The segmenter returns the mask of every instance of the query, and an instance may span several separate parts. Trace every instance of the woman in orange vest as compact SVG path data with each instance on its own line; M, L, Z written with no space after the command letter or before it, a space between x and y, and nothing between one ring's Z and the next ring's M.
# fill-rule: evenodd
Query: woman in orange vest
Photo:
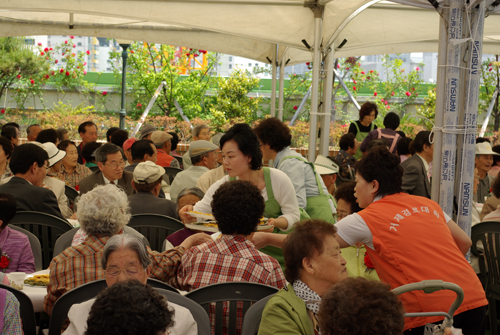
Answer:
M470 247L472 242L465 232L443 212L437 203L424 197L414 196L401 192L402 178L402 170L399 157L390 153L384 146L373 150L363 157L356 167L356 180L355 195L362 211L348 216L337 223L337 239L341 247L345 248L360 242L364 243L369 256L381 280L388 283L393 288L424 280L438 279L459 285L464 290L464 301L455 313L454 328L461 328L464 335L484 334L484 322L487 302L484 291L478 278L464 256ZM450 291L439 291L432 294L426 294L421 291L413 291L400 296L407 313L415 312L448 311L456 295ZM444 317L405 318L405 334L422 335L425 324L439 322Z

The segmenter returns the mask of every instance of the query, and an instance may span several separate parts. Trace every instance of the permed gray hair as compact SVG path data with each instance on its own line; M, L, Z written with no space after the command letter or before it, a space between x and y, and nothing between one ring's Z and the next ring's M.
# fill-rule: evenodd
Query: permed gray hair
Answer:
M118 234L111 237L107 242L104 248L101 262L103 270L106 270L107 264L107 260L110 254L121 249L128 249L136 252L142 267L145 269L152 263L148 255L147 249L143 241L137 236L130 234Z
M96 163L100 162L104 164L107 160L107 155L112 154L119 152L123 154L122 149L118 146L114 144L110 143L105 143L95 151L95 157Z
M89 192L81 196L78 205L77 217L82 229L87 235L112 236L118 233L129 221L131 217L127 196L125 192L114 185L109 184L97 186Z
M211 129L206 125L202 125L204 124L200 125L199 125L193 128L192 133L192 135L198 137L200 133L203 129L209 129L207 130Z
M179 200L183 197L187 195L193 195L197 196L200 200L203 199L204 195L205 195L203 191L200 188L196 187L191 187L189 188L185 188L180 192L179 193L177 197L177 213L179 210Z

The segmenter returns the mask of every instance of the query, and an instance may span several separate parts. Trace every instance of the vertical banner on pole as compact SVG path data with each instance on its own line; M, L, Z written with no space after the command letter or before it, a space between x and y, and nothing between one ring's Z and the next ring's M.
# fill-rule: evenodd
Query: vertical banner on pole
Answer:
M447 53L449 66L446 70L445 100L443 125L453 129L458 125L458 93L460 90L460 72L459 68L460 64L461 48L460 43L452 43L462 39L463 0L452 0L451 4L448 25L448 34L449 44ZM454 181L455 177L456 148L457 140L456 134L445 132L443 136L441 173L440 177L441 183L439 203L444 212L451 217L453 213ZM435 149L440 150L440 148Z
M472 214L473 180L475 160L475 140L477 129L477 124L478 102L479 95L482 53L482 47L485 13L485 5L482 1L478 9L472 9L471 32L472 42L469 42L470 48L470 59L468 63L469 70L467 73L466 82L465 111L464 124L466 132L464 135L463 149L461 153L461 169L458 171L460 179L460 186L458 192L458 205L457 222L460 227L470 236Z

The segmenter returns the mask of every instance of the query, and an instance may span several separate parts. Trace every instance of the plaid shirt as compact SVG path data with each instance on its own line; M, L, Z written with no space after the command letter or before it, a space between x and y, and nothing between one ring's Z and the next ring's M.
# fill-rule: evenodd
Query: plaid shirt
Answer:
M78 163L75 169L72 173L68 173L65 168L63 164L62 163L60 171L57 176L60 180L64 181L67 185L73 188L78 188L75 186L79 185L80 181L88 176L92 174L92 172L89 168L79 164Z
M339 172L340 176L344 179L351 179L352 177L350 171L350 170L354 168L354 166L356 163L356 159L345 151L341 149L340 149L335 159L335 161L339 167Z
M101 279L104 279L104 272L101 266L101 260L105 244L110 238L90 235L81 245L73 247L69 247L51 261L50 266L50 280L47 289L47 294L44 299L44 309L50 316L54 304L58 298L68 291L85 283ZM183 247L177 247L161 253L154 251L147 247L148 253L152 263L152 268L150 277L163 281L175 286L176 282L175 274L180 263L182 255L185 251Z
M13 293L7 291L5 298L5 307L3 313L3 329L0 329L0 334L19 335L23 335L20 314L20 305Z
M273 286L280 289L287 284L278 261L256 249L253 243L241 237L229 235L222 235L219 239L193 247L186 252L182 258L177 277L180 289L190 291L212 284L236 281L242 281L258 283ZM242 319L242 306L238 307L237 335L241 333ZM224 309L225 324L223 328L223 334L228 334L228 309L225 304ZM213 333L215 329L215 306L210 307L210 316Z

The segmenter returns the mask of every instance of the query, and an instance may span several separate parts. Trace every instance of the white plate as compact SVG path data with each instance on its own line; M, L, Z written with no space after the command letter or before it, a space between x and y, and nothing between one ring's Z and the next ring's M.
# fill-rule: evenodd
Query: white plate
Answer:
M202 219L207 220L215 220L215 219L213 215L208 213L196 213L192 211L186 213L190 215L193 217Z

